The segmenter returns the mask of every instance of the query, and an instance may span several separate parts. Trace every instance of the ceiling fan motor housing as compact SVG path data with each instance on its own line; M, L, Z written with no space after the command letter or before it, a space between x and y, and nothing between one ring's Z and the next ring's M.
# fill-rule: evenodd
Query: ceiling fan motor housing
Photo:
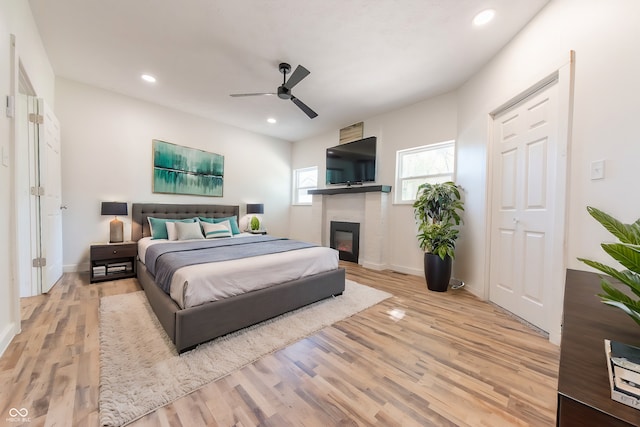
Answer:
M291 99L291 91L288 89L283 85L282 85L278 87L278 89L277 94L279 98L284 99Z

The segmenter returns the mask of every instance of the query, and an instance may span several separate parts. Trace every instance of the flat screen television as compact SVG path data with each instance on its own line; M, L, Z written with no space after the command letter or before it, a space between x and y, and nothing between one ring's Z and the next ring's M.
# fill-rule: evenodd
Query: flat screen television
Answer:
M376 175L376 136L367 138L331 147L326 150L326 184L344 184L348 185L359 184L375 181Z

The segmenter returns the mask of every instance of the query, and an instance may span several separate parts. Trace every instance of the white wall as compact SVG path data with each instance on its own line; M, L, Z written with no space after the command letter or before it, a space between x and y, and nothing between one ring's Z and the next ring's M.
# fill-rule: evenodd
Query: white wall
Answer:
M56 79L56 113L61 122L62 136L62 187L63 203L69 207L63 213L64 271L88 270L89 243L108 241L110 217L100 216L101 201L124 201L129 203L140 202L238 204L243 215L247 204L259 202L265 205L264 223L270 234L286 236L288 232L289 207L291 188L290 168L291 142L260 135L68 80ZM152 193L152 139L159 139L176 144L221 154L225 157L224 195L220 198L159 194ZM130 237L131 215L123 218L125 238Z
M395 186L395 173L396 151L403 149L455 139L456 129L456 93L448 93L410 106L371 118L364 119L364 137L373 136L378 137L377 158L377 184ZM417 275L422 274L423 253L418 246L416 236L417 231L411 205L400 205L390 204L385 242L387 246L385 262L388 268ZM319 166L319 188L325 187L325 148L339 144L339 129L326 134L294 143L292 155L292 169L314 166ZM313 234L307 225L312 206L293 206L291 210L291 226L290 233L293 238L311 240Z
M599 246L600 242L612 238L585 211L587 205L598 207L627 222L634 222L640 215L640 198L636 197L634 187L640 175L637 161L640 157L637 124L640 108L637 98L640 93L640 50L636 47L640 34L637 18L640 14L640 3L636 0L554 0L497 56L458 91L458 181L465 189L466 196L464 238L460 253L460 271L471 291L486 296L486 229L488 225L486 211L486 161L488 142L488 113L544 76L559 68L562 62L568 60L570 49L576 52L574 104L568 194L566 261L568 268L589 270L575 258L579 256L610 262ZM604 180L591 181L589 173L591 161L606 159L606 175Z
M15 53L22 63L38 96L42 97L51 105L54 101L54 75L34 22L28 3L24 1L1 1L0 6L0 55L3 59L0 63L0 93L2 97L2 114L0 114L0 152L6 157L6 161L0 161L0 233L3 237L0 241L0 355L4 352L10 341L20 328L19 291L16 281L14 267L16 263L14 258L15 246L14 177L16 163L14 145L15 124L13 119L6 117L4 110L5 96L17 94L17 83L11 76L17 77L17 62L13 60L10 42L12 33L15 37L16 46Z

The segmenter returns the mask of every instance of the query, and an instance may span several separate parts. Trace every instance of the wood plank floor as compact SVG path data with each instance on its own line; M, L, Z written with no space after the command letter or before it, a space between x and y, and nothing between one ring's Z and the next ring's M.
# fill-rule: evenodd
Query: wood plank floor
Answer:
M437 426L555 426L556 392L559 350L540 335L495 306L479 300L463 289L440 293L426 291L423 278L388 271L377 272L344 262L348 278L393 293L392 298L268 356L134 422L133 426ZM98 334L98 306L100 297L140 290L137 280L131 279L89 285L87 274L66 274L49 295L26 298L22 301L22 333L16 337L0 360L0 425L18 425L7 421L10 408L26 408L29 412L29 426L98 426L99 353Z

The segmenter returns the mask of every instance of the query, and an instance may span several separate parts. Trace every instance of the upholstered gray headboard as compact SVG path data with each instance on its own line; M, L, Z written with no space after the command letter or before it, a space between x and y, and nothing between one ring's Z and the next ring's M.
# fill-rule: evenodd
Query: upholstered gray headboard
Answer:
M218 218L233 216L239 216L239 206L235 205L219 205L197 204L170 204L148 203L132 203L132 217L131 240L136 241L143 237L151 236L149 224L147 219L149 216L159 218L175 218L177 219L190 218L197 216L202 216Z

